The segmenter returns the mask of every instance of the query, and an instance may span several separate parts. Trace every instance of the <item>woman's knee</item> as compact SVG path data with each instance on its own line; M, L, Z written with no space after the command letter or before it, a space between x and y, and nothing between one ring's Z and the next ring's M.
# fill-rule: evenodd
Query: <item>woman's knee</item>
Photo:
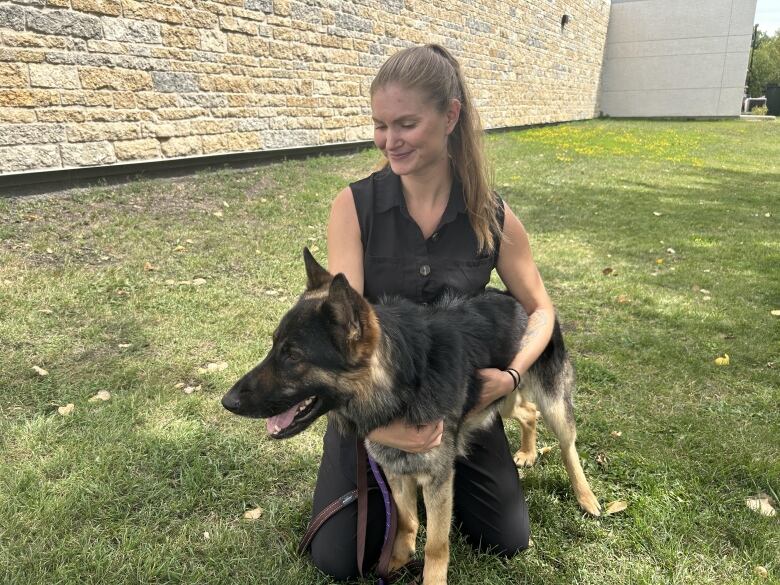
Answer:
M530 539L530 532L527 522L503 526L482 526L470 531L461 526L461 530L469 543L482 552L508 557L512 557L528 548Z
M358 578L358 573L356 555L356 545L354 540L350 543L344 539L343 533L339 534L337 530L327 530L327 523L321 527L311 543L311 560L315 567L335 581L348 581Z

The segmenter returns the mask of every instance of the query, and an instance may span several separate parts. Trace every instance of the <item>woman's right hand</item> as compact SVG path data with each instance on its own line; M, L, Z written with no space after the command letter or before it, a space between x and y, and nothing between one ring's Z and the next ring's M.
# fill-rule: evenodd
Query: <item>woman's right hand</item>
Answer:
M368 434L367 438L373 442L411 453L424 453L440 445L443 432L443 420L436 421L422 425L410 425L401 419L397 419L386 426L377 428Z

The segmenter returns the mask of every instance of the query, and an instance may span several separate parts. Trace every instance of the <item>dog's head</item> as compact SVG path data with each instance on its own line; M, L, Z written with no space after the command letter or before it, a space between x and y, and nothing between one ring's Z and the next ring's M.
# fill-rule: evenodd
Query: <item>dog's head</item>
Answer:
M292 309L285 314L273 335L273 346L263 361L239 380L222 399L223 406L235 414L257 418L267 418L267 429L272 438L287 438L302 432L324 413L346 405L360 390L369 375L371 358L379 342L379 328L373 308L351 287L343 274L333 276L318 264L306 247L304 255L307 277L306 289Z

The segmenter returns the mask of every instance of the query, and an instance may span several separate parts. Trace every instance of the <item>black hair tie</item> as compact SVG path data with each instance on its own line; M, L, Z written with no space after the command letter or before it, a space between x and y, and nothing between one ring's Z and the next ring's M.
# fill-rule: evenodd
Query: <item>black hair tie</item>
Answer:
M514 384L513 391L517 389L520 385L521 377L519 373L513 368L510 367L505 370L513 378Z

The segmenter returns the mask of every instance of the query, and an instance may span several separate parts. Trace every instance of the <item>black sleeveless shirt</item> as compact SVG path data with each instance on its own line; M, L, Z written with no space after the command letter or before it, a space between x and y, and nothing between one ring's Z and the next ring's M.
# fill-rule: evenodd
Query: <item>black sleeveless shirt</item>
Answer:
M432 235L426 241L419 227L409 214L402 191L400 178L388 167L350 185L357 213L364 253L364 296L373 303L383 295L397 295L419 303L430 303L447 288L453 288L469 295L484 291L497 260L500 240L496 239L495 251L491 254L479 254L477 239L469 220L460 183L454 180L449 199L440 223ZM499 198L498 213L499 225L503 226L504 214L503 203Z

